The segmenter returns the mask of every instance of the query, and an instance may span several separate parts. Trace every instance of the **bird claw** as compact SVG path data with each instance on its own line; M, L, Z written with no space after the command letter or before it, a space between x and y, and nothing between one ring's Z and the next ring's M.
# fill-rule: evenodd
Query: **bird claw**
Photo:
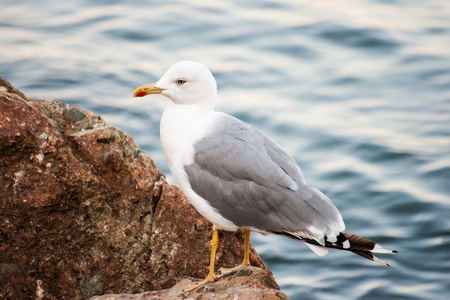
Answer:
M219 277L213 276L209 276L199 283L188 289L183 291L184 292L188 292L194 290L203 285L207 283L218 281Z
M222 275L235 271L239 270L247 265L239 265L239 266L231 268L223 268L223 267L218 270L221 274Z

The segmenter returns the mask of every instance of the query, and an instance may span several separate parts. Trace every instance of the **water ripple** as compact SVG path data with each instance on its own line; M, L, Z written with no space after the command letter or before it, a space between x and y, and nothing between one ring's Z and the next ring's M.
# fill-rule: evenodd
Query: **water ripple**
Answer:
M172 63L184 59L198 60L208 65L216 77L219 88L218 108L240 118L267 133L298 160L309 183L325 192L343 214L348 231L372 238L387 248L397 248L399 255L384 257L393 267L384 268L348 253L332 251L325 257L319 257L297 242L277 237L252 236L252 241L284 290L292 299L446 299L450 269L450 184L450 97L449 6L446 0L418 1L387 1L349 0L344 6L328 1L287 0L258 2L226 1L167 1L158 3L113 1L20 1L4 0L0 12L0 74L29 96L55 98L100 113L108 122L129 132L142 149L152 156L157 166L172 180L159 143L158 122L167 101L157 96L151 100L132 100L131 95L136 86L156 81Z

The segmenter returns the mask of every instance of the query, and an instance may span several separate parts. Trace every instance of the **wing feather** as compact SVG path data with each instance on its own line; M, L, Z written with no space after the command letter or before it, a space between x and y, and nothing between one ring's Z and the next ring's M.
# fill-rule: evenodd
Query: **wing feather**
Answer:
M328 235L343 230L343 223L341 215L334 205L318 190L308 186L299 167L289 154L259 131L235 118L225 115L216 126L214 130L194 144L194 162L184 167L192 189L199 195L210 203L218 212L237 226L254 228L263 232L288 232L308 238L312 238L323 244L324 235Z

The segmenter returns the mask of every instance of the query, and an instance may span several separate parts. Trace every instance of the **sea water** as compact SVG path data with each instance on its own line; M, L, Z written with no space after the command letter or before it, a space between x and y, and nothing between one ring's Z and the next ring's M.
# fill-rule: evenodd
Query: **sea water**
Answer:
M219 94L217 109L238 117L266 133L290 153L302 168L308 183L322 190L342 212L348 231L370 238L388 249L398 249L398 255L379 255L392 266L386 267L346 252L332 250L326 257L318 257L302 244L281 237L252 235L252 242L286 294L293 299L449 299L450 286L450 2L446 0L412 1L357 0L339 1L213 1L20 1L0 0L0 74L28 96L52 98L98 112L108 122L128 132L173 183L159 143L159 119L168 100L160 96L137 99L130 97L137 86L154 82L175 62L186 59L199 61L209 66L218 82Z

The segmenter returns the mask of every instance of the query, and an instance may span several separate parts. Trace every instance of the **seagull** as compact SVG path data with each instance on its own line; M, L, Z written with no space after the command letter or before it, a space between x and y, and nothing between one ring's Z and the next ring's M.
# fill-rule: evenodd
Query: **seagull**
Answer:
M156 83L142 86L135 90L134 97L141 97L153 94L161 94L171 100L163 112L160 124L160 134L163 150L171 171L179 186L187 198L200 214L213 224L213 230L209 273L205 279L190 289L192 290L206 283L217 280L214 270L215 254L218 244L218 230L235 231L241 228L244 233L244 259L240 267L250 265L249 256L250 232L254 231L264 235L273 234L287 237L303 243L320 256L325 256L330 248L350 251L366 258L390 266L376 257L372 253L397 253L397 250L387 250L370 240L354 234L344 233L345 225L340 212L321 191L308 185L300 168L291 156L262 132L235 117L214 110L217 94L217 84L210 70L203 64L191 61L181 61L172 66Z

